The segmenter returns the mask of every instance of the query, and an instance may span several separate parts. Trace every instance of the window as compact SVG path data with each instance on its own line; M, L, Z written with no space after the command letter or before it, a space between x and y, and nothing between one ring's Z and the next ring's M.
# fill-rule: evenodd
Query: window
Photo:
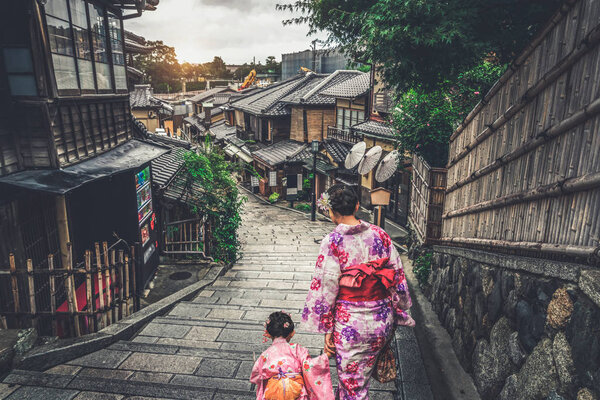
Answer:
M342 108L337 108L337 125L336 123L337 128L342 129L343 129L343 113L344 109Z
M115 78L116 89L127 89L127 84L125 62L125 56L123 48L123 36L121 26L121 21L113 14L109 12L109 21L111 45Z
M126 90L127 86L121 20L114 14L106 12L103 7L84 0L48 0L45 8L48 33L58 91L65 91L82 90L87 92L104 91L113 91L113 73L117 89Z
M33 65L31 56L31 52L29 48L5 48L3 51L3 55L5 68L8 75L8 80L11 94L15 96L37 96L37 87L33 71Z

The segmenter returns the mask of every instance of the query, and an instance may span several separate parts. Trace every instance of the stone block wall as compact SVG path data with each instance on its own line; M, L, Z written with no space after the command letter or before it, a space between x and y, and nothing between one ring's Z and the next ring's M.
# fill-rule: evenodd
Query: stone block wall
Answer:
M473 377L482 399L522 399L583 400L600 399L600 269L562 262L496 254L452 247L433 246L434 262L425 292L440 320L451 336L454 349L462 365Z

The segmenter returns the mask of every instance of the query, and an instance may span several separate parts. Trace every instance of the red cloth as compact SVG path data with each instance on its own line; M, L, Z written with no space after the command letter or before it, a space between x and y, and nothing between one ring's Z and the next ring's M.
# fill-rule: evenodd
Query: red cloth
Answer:
M339 283L338 299L349 301L371 301L384 299L389 296L389 288L394 285L395 271L390 268L386 268L389 261L387 257L352 266L343 271Z

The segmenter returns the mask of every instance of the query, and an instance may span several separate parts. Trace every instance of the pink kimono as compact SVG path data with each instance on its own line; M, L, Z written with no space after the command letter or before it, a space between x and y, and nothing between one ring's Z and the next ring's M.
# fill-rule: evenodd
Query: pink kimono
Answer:
M277 376L281 373L302 374L305 386L303 393L299 399L304 400L334 400L328 357L324 354L312 360L307 350L298 344L291 344L287 342L285 338L275 338L272 344L267 350L263 352L255 363L251 374L250 381L256 385L257 391L257 400L263 400L267 381L272 377Z
M361 221L359 225L338 225L323 241L303 313L303 328L313 332L332 333L336 349L336 358L339 381L339 400L363 400L368 399L370 380L377 357L393 333L397 325L414 326L414 321L405 311L411 306L411 302L401 260L387 233L377 226ZM364 300L351 301L339 298L340 288L340 278L346 273L354 274L359 269L369 270L373 268L359 265L370 262L375 266L385 263L388 270L379 273L387 273L386 291L381 299L372 301ZM368 299L370 293L364 293Z

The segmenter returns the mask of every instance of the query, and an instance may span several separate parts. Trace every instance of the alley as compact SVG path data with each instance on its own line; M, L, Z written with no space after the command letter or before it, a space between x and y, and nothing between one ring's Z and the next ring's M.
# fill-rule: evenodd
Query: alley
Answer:
M315 239L321 239L332 227L331 223L321 222L312 223L303 215L262 204L251 197L246 204L240 236L243 240L243 257L223 276L196 296L192 301L178 303L168 315L156 318L139 332L132 340L119 342L107 348L53 368L43 373L15 371L0 386L0 398L15 399L189 399L253 399L253 388L248 379L254 360L268 345L262 342L263 329L262 324L270 312L283 309L299 320L318 249ZM399 329L397 336L401 357L400 376L397 385L373 383L371 399L429 399L430 394L418 347L412 331ZM321 354L323 336L302 332L301 323L295 341L310 349L312 354ZM332 375L337 378L332 362Z

